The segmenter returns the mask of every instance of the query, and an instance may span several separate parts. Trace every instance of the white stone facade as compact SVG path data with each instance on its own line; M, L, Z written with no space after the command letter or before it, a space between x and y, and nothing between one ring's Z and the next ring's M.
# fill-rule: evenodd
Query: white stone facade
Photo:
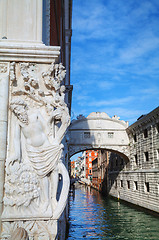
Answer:
M120 159L114 156L110 163L109 176L109 194L116 197L148 209L153 211L159 213L159 107L154 110L146 115L141 117L138 121L131 125L127 130L130 140L130 161L128 162ZM114 163L114 167L110 167L112 163ZM120 165L121 160L124 164ZM115 162L118 161L117 166L116 166Z
M68 130L69 146L69 152L70 156L78 152L87 150L92 149L102 149L111 150L122 153L123 154L127 157L129 157L129 140L128 135L126 131L127 126L128 128L128 123L119 119L119 117L115 116L111 118L105 113L103 112L93 112L87 117L80 116L75 120L72 121Z
M57 234L58 220L64 209L67 201L67 196L69 189L69 179L68 174L62 162L61 154L63 146L60 142L63 140L64 134L69 124L69 115L67 107L64 101L64 93L62 89L61 83L65 75L64 67L60 64L55 64L55 57L53 63L48 63L48 58L46 63L20 62L1 62L0 67L0 76L3 93L2 91L1 128L1 137L2 141L1 150L1 207L3 199L3 209L2 218L3 224L2 239L8 239L16 228L21 227L27 231L31 240L38 234L39 239L55 239ZM55 183L59 173L63 175L63 185L60 197L57 203L56 196L57 186ZM61 121L60 129L53 123ZM5 166L5 183L4 180L4 164ZM3 182L5 187L3 196ZM42 158L43 163L38 162ZM52 171L54 175L51 177ZM52 182L54 184L51 188Z
M0 3L0 41L6 40L12 44L13 42L17 43L17 42L25 44L41 44L42 42L42 0L9 0L1 0Z
M0 0L0 91L1 109L0 123L0 212L2 223L2 230L1 239L14 239L18 240L18 235L24 234L26 240L28 235L30 239L53 239L57 238L57 233L59 239L64 239L65 231L65 224L66 216L63 212L67 202L67 197L69 189L69 176L64 164L68 161L67 143L64 139L65 132L69 124L70 120L69 112L65 100L65 88L63 85L66 72L64 66L59 62L60 54L60 46L45 46L42 42L42 25L44 10L43 0ZM58 184L62 186L61 191L56 188ZM47 25L46 33L48 33L50 25ZM62 181L59 180L59 173L62 177Z

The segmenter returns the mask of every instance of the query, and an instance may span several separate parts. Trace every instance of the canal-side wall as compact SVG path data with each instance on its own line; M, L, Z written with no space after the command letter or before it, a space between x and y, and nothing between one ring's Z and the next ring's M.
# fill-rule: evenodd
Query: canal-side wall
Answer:
M108 190L110 195L140 206L159 213L159 108L157 108L141 118L127 129L128 134L130 139L130 161L128 162L123 159L121 162L121 158L116 156L115 154L110 157L109 170L109 179Z
M159 195L157 192L159 173L138 172L135 172L137 173L126 171L128 172L124 172L120 173L117 177L115 173L111 175L115 180L113 185L110 190L109 195L113 196L117 198L148 209L159 213ZM150 189L147 191L145 186L145 182L149 182ZM136 189L135 181L136 182L138 183L138 189ZM123 182L123 186L121 186L121 181ZM128 188L128 181L130 185Z

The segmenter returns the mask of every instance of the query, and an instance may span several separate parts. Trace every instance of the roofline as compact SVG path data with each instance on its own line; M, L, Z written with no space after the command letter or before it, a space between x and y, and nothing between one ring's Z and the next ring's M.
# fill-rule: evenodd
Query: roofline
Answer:
M147 123L148 121L149 123L150 118L154 118L156 116L154 115L159 116L159 106L144 116L140 119L138 120L127 128L129 130L130 130L138 126L139 125L143 125Z

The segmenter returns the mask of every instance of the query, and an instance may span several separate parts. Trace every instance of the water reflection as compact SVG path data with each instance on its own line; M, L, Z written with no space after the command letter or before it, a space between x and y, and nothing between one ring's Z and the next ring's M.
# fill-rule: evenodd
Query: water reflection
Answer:
M94 190L80 186L75 190L75 194L74 198L70 196L70 226L67 240L84 239L96 239L135 240L159 240L159 218L158 218L137 210L117 201L110 199L104 199L99 193Z

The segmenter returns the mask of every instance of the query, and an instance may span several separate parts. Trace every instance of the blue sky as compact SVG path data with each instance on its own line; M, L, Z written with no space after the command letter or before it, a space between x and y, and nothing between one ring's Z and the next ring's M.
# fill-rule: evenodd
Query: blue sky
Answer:
M85 116L94 111L105 112L111 117L117 114L121 120L129 121L129 125L135 122L140 115L145 114L151 111L159 105L159 0L73 0L72 44L71 67L71 84L73 84L72 113L72 118L76 118L77 115L82 114Z

